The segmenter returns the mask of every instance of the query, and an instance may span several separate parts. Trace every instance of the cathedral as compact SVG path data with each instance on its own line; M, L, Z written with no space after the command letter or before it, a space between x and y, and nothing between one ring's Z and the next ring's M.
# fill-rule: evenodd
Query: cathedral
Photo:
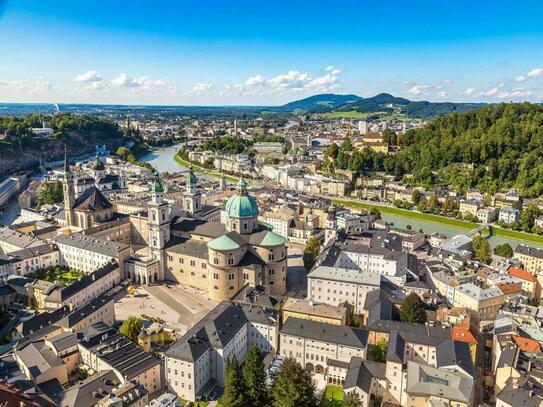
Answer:
M99 238L131 244L133 254L126 261L127 276L137 284L152 284L168 279L206 291L210 299L219 301L231 299L246 285L264 287L270 294L283 295L286 291L287 257L286 239L275 233L267 226L257 221L259 210L256 200L249 193L244 178L239 179L236 193L228 199L220 214L220 222L209 220L216 218L208 215L216 212L219 208L203 205L197 178L191 167L187 172L185 188L177 201L165 200L165 190L159 178L155 178L151 184L150 197L146 210L128 215L114 213L114 206L96 185L89 186L76 197L75 187L77 183L65 159L64 182L64 224L74 232ZM92 168L100 173L104 167L95 162Z

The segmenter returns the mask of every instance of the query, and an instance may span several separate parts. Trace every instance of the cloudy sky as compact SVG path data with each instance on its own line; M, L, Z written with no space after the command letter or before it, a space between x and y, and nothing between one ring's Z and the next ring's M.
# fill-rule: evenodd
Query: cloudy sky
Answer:
M252 0L243 1L223 0L0 0L0 102L32 102L221 105L274 105L322 92L351 93L366 96L386 92L416 100L449 101L542 101L543 95L543 1L528 1L444 0L390 1Z

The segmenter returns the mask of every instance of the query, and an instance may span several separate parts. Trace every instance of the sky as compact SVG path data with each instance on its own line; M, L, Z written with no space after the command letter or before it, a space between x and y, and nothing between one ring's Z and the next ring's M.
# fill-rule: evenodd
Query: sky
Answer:
M319 93L355 94L366 97L385 92L413 100L482 102L513 101L541 101L543 97L543 1L429 0L382 1L355 0L249 0L245 1L221 0L0 0L0 102L94 103L200 105L277 105Z

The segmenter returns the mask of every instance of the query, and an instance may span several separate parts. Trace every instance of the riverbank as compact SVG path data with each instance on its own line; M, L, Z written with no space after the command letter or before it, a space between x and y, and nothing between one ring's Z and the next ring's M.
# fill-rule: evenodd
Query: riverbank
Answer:
M376 208L382 213L386 213L407 218L416 219L455 227L463 229L467 231L477 228L481 224L438 215L425 213L398 208L390 206L362 202L345 199L333 199L333 203L349 207L364 209L369 209ZM534 243L539 245L543 245L543 236L492 226L492 230L493 236L506 238L529 243Z
M206 175L220 179L222 176L222 174L218 172L210 170L182 159L178 154L174 154L174 159L180 166L188 168L192 165L193 169L194 169L198 172L204 173ZM225 179L230 182L237 183L240 179L226 174L223 175Z

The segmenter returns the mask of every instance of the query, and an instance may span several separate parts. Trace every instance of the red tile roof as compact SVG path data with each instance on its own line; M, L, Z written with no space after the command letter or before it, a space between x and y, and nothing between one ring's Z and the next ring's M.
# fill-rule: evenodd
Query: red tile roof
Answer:
M496 286L505 294L513 294L522 292L522 289L517 284L509 283L501 283Z
M461 328L453 327L452 332L452 340L454 341L463 342L471 344L477 344L477 340L476 338L470 330Z
M519 348L523 351L532 353L540 351L541 349L540 343L530 338L526 338L518 336L513 336L512 338Z
M511 266L508 270L509 275L527 281L534 282L536 281L536 277L527 271L523 269L518 268Z

